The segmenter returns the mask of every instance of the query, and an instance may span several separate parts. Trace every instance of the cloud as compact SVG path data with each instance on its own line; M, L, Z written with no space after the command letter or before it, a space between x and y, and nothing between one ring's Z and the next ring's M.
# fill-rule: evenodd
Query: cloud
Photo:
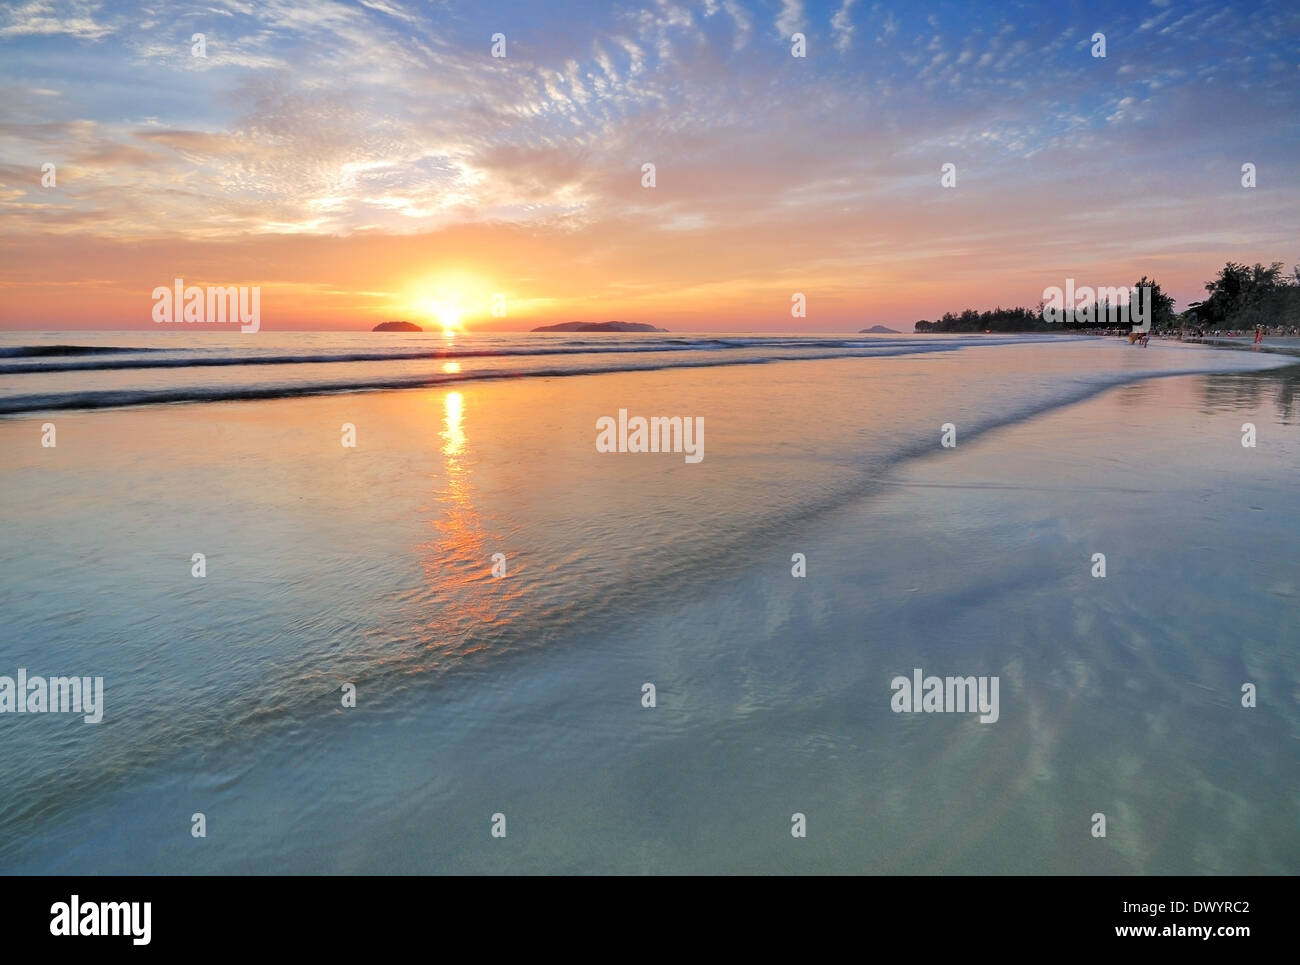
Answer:
M841 52L847 51L852 43L852 37L855 29L850 20L849 12L855 0L843 0L842 7L832 16L831 23L835 48Z
M32 0L0 11L0 38L28 36L53 36L64 35L87 40L98 40L115 32L117 27L96 20L94 15L99 5L75 0L60 3L53 0Z
M782 0L782 6L775 25L778 34L784 39L788 39L795 32L799 31L802 25L804 14L802 0Z
M732 19L735 29L733 44L733 49L739 51L747 45L752 33L752 19L748 12L735 0L723 0L723 7Z

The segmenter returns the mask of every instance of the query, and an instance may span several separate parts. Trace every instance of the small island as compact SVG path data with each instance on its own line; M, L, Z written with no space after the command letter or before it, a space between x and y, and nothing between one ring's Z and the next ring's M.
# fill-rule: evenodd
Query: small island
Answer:
M406 321L389 321L378 324L371 331L378 332L396 331L403 332L421 332L424 330L419 326Z
M668 330L643 323L635 323L618 321L598 322L600 323L576 321L537 327L530 331L537 332L665 332Z
M858 334L901 334L898 331L881 325L876 325L869 328L860 330Z

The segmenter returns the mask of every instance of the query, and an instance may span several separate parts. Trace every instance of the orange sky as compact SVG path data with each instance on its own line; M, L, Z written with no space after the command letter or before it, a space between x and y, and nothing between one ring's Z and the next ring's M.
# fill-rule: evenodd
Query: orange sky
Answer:
M973 9L939 19L909 5L650 3L549 20L524 5L505 17L515 39L507 57L493 58L467 8L280 2L182 5L156 16L129 4L59 16L23 7L0 12L0 327L151 329L152 289L182 277L188 285L260 286L262 329L362 329L397 317L436 329L449 306L469 330L516 329L574 319L644 321L675 330L851 330L879 323L910 331L913 321L967 308L1036 304L1048 285L1126 286L1147 274L1185 306L1224 262L1293 259L1300 225L1293 53L1281 42L1239 51L1230 37L1285 36L1292 22L1271 5L1228 25L1207 5L1172 20L1162 4L1136 12L1121 4L1108 12L1113 51L1105 60L1089 56L1089 31L1046 6L1029 19ZM794 59L784 35L806 31L810 55ZM194 57L188 37L207 26L206 56ZM1241 186L1243 159L1258 165L1258 186ZM940 186L941 164L956 163L956 187ZM807 296L807 318L790 316L793 293ZM41 185L42 164L56 164L57 185ZM656 164L655 187L642 186L643 163ZM505 296L505 318L492 317L492 295Z

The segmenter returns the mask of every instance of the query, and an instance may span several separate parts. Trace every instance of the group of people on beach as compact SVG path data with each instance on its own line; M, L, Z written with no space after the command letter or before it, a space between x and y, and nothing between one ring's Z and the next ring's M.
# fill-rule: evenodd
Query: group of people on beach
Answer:
M1253 343L1258 346L1262 344L1265 336L1280 337L1300 337L1300 326L1287 326L1283 325L1271 326L1255 325L1253 332L1243 329L1221 329L1209 330L1201 328L1186 330L1168 330L1140 333L1121 328L1101 330L1096 335L1127 337L1130 344L1139 344L1146 347L1152 334L1160 338L1171 338L1181 341L1185 340L1194 341L1217 338L1242 338L1253 335Z
M1244 329L1219 329L1209 330L1202 328L1192 330L1185 335L1190 338L1240 338L1253 334L1255 343L1261 343L1266 336L1281 337L1295 337L1300 336L1300 326L1276 325L1272 326L1256 325L1252 331Z

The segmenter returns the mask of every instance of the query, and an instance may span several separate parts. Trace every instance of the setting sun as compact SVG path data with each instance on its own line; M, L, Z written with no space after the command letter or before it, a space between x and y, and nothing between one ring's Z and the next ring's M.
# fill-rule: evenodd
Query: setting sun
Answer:
M405 298L395 302L392 310L418 316L417 320L430 329L439 328L447 335L461 332L476 319L488 316L491 312L492 287L488 281L474 273L455 268L446 268L435 273L412 278L405 288Z
M462 329L461 313L457 303L457 299L453 296L445 299L430 299L424 302L421 309L426 318L440 326L445 334L451 334Z

